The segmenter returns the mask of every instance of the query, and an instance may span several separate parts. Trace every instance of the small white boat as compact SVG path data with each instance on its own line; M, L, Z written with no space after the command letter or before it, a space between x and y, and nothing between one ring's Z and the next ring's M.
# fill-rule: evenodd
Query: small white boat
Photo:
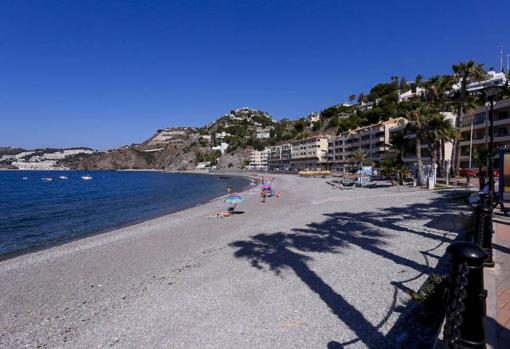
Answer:
M53 181L53 178L47 177L42 177L41 180L44 181L49 182Z
M67 180L69 178L66 176L59 176L59 178L63 180Z
M92 177L87 175L88 176L82 176L80 177L84 180L92 180Z
M28 180L28 177L22 177L22 180Z

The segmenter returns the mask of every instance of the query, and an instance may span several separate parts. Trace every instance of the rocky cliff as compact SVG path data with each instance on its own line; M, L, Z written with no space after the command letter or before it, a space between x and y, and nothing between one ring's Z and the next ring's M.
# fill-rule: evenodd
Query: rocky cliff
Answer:
M100 152L88 155L80 155L68 158L61 161L60 164L72 169L83 170L104 170L127 169L152 169L156 163L153 155L149 153L146 153L131 149L117 149L106 152Z

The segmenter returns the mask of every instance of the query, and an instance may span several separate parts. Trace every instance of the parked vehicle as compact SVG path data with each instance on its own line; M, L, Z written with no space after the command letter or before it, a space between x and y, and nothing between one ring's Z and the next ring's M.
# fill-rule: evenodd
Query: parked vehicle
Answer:
M459 175L462 177L477 177L479 173L479 169L477 168L462 168L461 170L460 168ZM494 177L499 177L499 171L498 169L494 169L493 173ZM487 171L483 169L483 173L486 177L487 175Z
M459 174L462 177L475 177L478 175L479 171L479 169L477 168L461 168Z

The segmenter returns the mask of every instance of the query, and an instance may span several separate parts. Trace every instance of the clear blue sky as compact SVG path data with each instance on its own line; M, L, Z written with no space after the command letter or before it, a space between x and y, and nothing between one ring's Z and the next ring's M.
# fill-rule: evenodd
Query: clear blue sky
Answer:
M346 100L348 95L368 90L375 83L389 80L392 75L404 76L411 81L419 72L425 76L449 72L452 64L473 58L489 67L499 65L499 43L510 52L509 4L507 0L491 1L318 1L211 0L207 1L142 1L0 0L0 145L39 147L89 146L102 149L144 141L158 128L176 126L201 126L235 107L251 106L266 111L278 119L285 117L296 118Z

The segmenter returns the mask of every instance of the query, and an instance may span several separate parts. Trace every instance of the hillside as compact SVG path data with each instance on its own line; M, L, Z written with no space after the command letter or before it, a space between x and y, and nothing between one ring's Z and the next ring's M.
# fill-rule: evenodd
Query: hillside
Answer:
M266 146L276 143L278 139L276 131L281 129L281 125L265 112L248 108L240 108L227 113L208 125L201 128L186 127L178 128L166 128L157 130L155 134L140 144L134 144L105 152L77 156L61 160L59 164L74 169L157 169L171 171L183 171L194 170L199 163L205 163L218 168L241 168L247 164L250 152L254 149L262 149Z
M200 128L188 127L159 129L149 138L140 144L134 144L109 151L75 157L63 160L61 165L77 169L157 169L171 171L185 171L194 170L200 163L202 167L214 166L218 168L242 168L247 165L251 151L264 149L266 147L318 135L334 136L341 132L353 129L376 120L385 120L396 112L388 112L398 101L398 89L394 90L395 85L375 86L367 97L361 97L362 103L356 106L352 105L338 104L296 120L284 119L276 122L267 112L245 107L233 110L219 117L213 122ZM374 101L364 103L365 98Z

